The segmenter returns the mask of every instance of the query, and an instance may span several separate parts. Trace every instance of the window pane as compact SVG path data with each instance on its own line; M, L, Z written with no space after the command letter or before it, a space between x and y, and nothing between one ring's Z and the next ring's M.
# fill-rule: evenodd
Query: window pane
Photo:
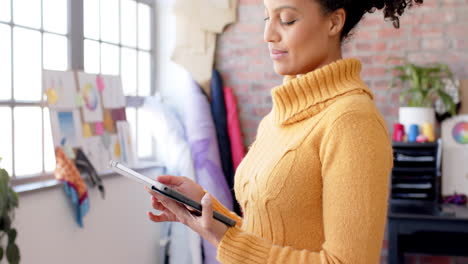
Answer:
M101 45L101 70L102 74L118 75L119 73L119 46L103 43Z
M136 86L137 82L136 75L136 50L127 48L122 48L121 53L121 73L124 95L136 95Z
M10 10L11 12L10 4L10 0L0 0L0 21L4 21L9 22L11 18L11 17Z
M137 141L138 146L137 149L138 153L138 157L148 157L152 155L152 146L151 125L151 121L150 114L148 114L148 112L141 110L137 110L138 116L138 143Z
M101 4L100 8L101 12L101 38L102 40L114 43L118 43L119 41L119 1L113 0L101 0Z
M149 52L145 52L141 51L138 54L138 94L141 96L149 96L151 92L150 86L151 80L150 74L151 68L151 56Z
M99 44L97 41L85 40L84 43L84 68L85 72L90 73L99 73L100 69L99 61L100 59L100 55Z
M123 45L131 46L136 48L136 38L137 34L136 23L136 2L133 0L122 0L121 5L121 20L122 30L121 28L122 37L121 41Z
M0 107L0 119L2 123L0 131L0 156L2 159L0 162L0 167L5 169L11 176L12 170L12 141L11 124L12 126L11 117L11 108L7 107Z
M55 160L55 155L54 151L53 140L51 131L50 116L49 109L45 107L43 111L44 119L44 154L45 170L46 172L50 172L54 170L56 165Z
M67 38L59 35L51 34L44 33L43 39L44 47L44 68L51 70L61 70L63 71L68 69L68 47Z
M148 5L140 3L138 5L138 47L144 49L149 50L151 42L150 41L151 37L150 24L150 15L151 9Z
M14 63L13 61L14 84L14 98L17 100L29 100L33 101L35 100L39 101L41 97L41 71L42 67L41 58L41 35L39 31L31 30L15 27L14 27L13 32L14 44L13 55Z
M99 0L84 0L84 35L86 38L99 39Z
M58 33L65 34L67 33L67 15L68 13L67 0L43 0L43 25L45 30Z
M11 99L11 43L10 39L11 35L11 31L10 27L6 25L0 24L0 41L0 57L0 73L0 100L7 100Z
M15 107L14 112L15 138L14 141L15 153L14 157L15 161L15 175L26 175L40 173L42 172L42 144L41 107Z
M14 23L30 27L39 29L41 26L41 0L13 0L13 19Z

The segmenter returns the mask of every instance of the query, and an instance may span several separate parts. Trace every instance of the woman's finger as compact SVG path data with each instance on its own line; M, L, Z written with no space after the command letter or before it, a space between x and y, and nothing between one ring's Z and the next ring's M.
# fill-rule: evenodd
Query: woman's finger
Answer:
M184 183L185 178L180 176L162 175L156 178L158 182L172 187L173 186L179 186Z
M163 214L157 215L151 212L149 212L147 213L150 220L154 222L167 222L176 221L175 217L170 215L166 212L161 213Z
M164 205L160 202L153 196L151 196L152 203L152 207L157 210L162 211L165 209Z
M202 208L201 224L204 229L208 229L209 230L212 226L213 218L213 214L212 201L211 196L207 193L206 193L201 200Z

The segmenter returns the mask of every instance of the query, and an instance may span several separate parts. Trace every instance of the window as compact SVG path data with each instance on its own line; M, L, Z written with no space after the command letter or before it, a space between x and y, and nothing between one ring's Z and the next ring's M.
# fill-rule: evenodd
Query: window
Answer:
M131 125L137 144L137 153L140 158L149 158L153 156L147 118L139 108L144 97L152 94L155 81L152 76L154 55L154 46L152 30L154 11L153 0L86 0L82 1L66 0L0 0L0 67L0 149L1 165L14 177L23 178L27 176L45 175L55 169L55 162L48 110L44 105L42 91L42 70L83 70L90 73L121 75L124 91L127 97L127 118ZM77 45L77 40L83 44Z

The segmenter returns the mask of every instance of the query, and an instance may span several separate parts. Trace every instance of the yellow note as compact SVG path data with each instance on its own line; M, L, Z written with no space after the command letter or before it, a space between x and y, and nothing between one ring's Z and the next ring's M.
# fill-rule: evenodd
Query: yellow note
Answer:
M104 119L103 123L104 125L104 129L110 133L116 133L114 123L112 119L110 110L104 110Z
M50 104L55 104L57 102L58 98L58 96L56 92L53 88L48 88L50 89L47 89L45 93L46 93L48 102Z
M121 151L120 144L117 142L115 145L114 150L114 154L116 157L120 157L121 155Z
M84 138L88 138L92 136L92 133L90 125L87 123L83 123L83 128L82 126L83 132L83 136Z

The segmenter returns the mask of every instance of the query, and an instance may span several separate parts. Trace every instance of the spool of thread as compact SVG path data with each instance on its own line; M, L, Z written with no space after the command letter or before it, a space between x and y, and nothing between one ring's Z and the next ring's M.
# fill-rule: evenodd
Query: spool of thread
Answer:
M400 123L395 123L394 126L393 136L392 137L393 141L398 142L402 142L404 139L405 132L404 131L404 125Z
M417 124L411 124L409 130L408 138L408 142L416 142L417 138L419 134L419 128Z
M432 124L427 122L422 125L422 134L426 137L429 142L433 142L435 141L435 137L434 128Z

